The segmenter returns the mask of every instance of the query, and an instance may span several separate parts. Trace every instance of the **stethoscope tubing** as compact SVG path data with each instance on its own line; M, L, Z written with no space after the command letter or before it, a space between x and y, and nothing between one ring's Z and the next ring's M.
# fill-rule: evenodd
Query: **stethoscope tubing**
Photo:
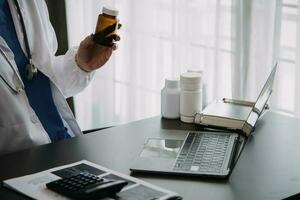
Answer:
M0 73L0 76L1 78L8 87L16 93L19 93L22 89L23 91L25 87L21 77L20 76L19 72L18 72L9 60L6 55L0 47L0 51L2 55L6 60L15 74L20 84L21 88L18 88L18 86L15 87L10 84ZM25 47L28 55L29 64L33 66L34 67L32 63L32 57L29 45L28 36L26 30L24 21L18 1L19 0L14 0L14 1L16 8L17 11L20 18L21 25L22 31L23 29Z

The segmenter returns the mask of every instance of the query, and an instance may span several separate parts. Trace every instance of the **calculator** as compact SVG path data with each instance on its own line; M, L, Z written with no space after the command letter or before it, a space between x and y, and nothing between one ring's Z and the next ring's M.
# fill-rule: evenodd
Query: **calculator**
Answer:
M87 172L84 172L67 178L63 178L46 184L47 188L63 195L75 199L98 199L106 197L111 197L122 190L122 188L128 184L128 182L121 180L110 180L102 178Z

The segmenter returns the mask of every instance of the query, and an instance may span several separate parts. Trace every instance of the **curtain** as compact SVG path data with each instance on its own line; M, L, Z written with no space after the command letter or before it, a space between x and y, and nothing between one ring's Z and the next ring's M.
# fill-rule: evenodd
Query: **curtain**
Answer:
M56 55L60 55L65 54L68 49L68 38L67 29L66 14L65 1L57 0L46 0L47 8L48 6L49 16L50 20L55 31L58 43L58 48L56 54ZM74 105L73 98L71 97L67 99L68 104L74 114Z
M298 4L297 0L166 0L81 0L73 1L66 0L68 33L70 46L78 45L83 38L94 31L98 15L103 5L114 6L120 10L119 19L123 26L119 33L122 38L118 49L113 55L109 62L97 72L93 81L85 91L75 96L75 110L77 119L82 129L87 129L123 123L159 115L160 111L160 92L163 87L165 77L178 78L180 74L190 69L203 71L203 77L206 87L208 101L225 97L252 100L256 99L275 61L279 60L279 68L276 82L271 102L272 109L296 116L300 115L300 106L296 102L300 97L296 92L299 86L297 75L300 71L296 67L300 55L297 46L297 37L299 29Z

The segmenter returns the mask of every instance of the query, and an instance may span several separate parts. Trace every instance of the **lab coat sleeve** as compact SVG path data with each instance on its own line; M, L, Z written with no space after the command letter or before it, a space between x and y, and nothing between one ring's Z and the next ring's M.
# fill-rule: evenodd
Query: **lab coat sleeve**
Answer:
M55 56L57 50L57 45L58 47L56 35L49 18L48 10L45 2L41 0L43 9L46 15L45 23L47 24L48 35L49 39L49 43L51 54L51 66L54 76L54 80L56 84L66 98L74 95L82 91L89 83L92 79L94 72L86 72L79 68L75 60L75 56L77 52L78 47L74 47L68 50L65 55Z
M89 83L92 79L94 72L86 72L81 69L78 67L76 62L75 61L75 56L77 52L78 47L73 47L67 51L65 55L58 56L54 56L52 62L52 67L56 81L57 84L63 94L66 98L74 95L82 91Z

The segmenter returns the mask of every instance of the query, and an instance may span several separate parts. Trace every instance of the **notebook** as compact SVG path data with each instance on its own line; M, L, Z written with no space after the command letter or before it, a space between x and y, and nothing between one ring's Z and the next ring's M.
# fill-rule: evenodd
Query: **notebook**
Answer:
M225 98L220 101L213 102L206 107L202 112L195 115L195 123L204 126L204 127L225 129L245 134L247 137L252 132L257 121L267 106L267 103L270 97L272 92L272 88L277 68L277 63L276 63L270 74L259 95L256 102L251 102L238 100L228 99Z

